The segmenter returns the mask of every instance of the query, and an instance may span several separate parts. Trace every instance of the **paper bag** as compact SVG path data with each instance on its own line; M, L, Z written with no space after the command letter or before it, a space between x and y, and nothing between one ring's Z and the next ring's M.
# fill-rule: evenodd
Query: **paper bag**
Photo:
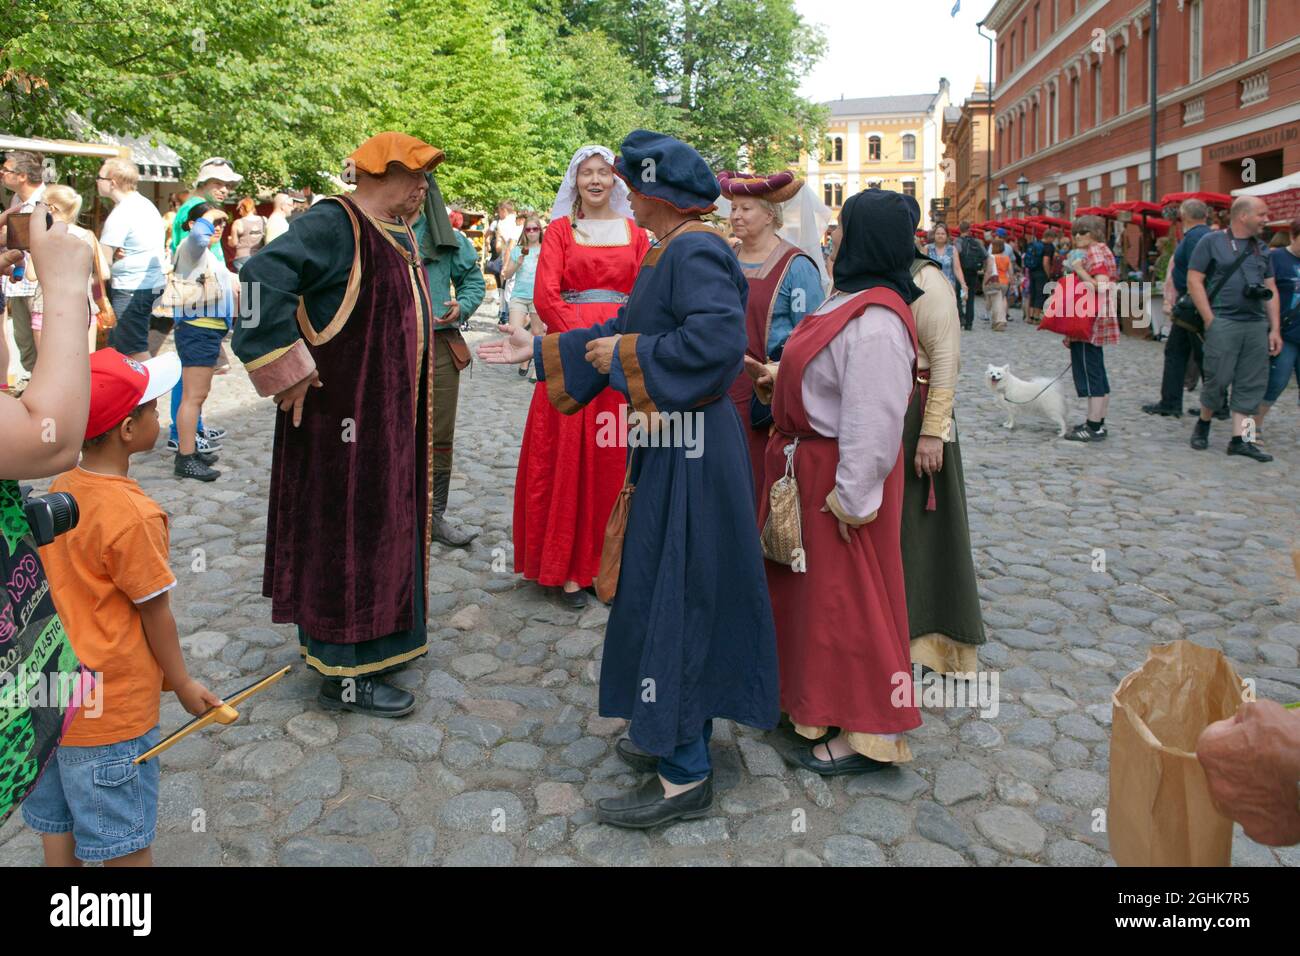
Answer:
M1230 866L1232 822L1219 814L1212 803L1204 773L1195 755L1196 741L1209 723L1235 715L1242 698L1242 682L1223 654L1182 640L1153 647L1142 667L1126 676L1114 693L1110 754L1109 804L1107 818L1110 851L1120 866Z

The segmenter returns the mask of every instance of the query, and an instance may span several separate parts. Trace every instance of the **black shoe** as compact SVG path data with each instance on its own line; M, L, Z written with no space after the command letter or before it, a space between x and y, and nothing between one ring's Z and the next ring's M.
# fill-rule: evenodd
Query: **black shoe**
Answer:
M1213 413L1213 418L1220 421L1225 421L1230 419L1230 412L1229 408L1225 407Z
M177 453L174 466L174 476L182 478L191 478L207 482L213 481L220 476L220 472L211 468L208 464L201 460L198 453L187 455Z
M324 708L332 710L347 710L382 718L397 718L410 713L415 707L415 697L410 693L370 677L351 678L325 678L318 693L318 701Z
M795 750L794 758L800 766L822 776L833 776L868 773L888 768L892 765L888 762L878 761L860 754L855 753L846 757L836 758L831 754L828 743L826 748L829 759L824 760L816 757L813 752L819 744Z
M702 783L675 797L666 797L658 777L652 777L633 791L620 797L597 800L596 818L599 822L623 828L642 829L654 827L671 821L695 819L707 815L713 803L713 779L711 774Z
M1076 427L1064 436L1064 440L1080 442L1098 442L1107 439L1107 432L1104 425L1095 430L1089 428L1085 423Z
M1191 447L1196 450L1205 450L1208 446L1208 439L1210 427L1210 422L1202 420L1198 418L1192 435L1190 441Z
M1183 413L1180 409L1176 408L1171 409L1160 403L1152 403L1141 406L1141 410L1147 414L1168 417L1181 418Z
M1259 462L1269 462L1273 460L1273 456L1263 451L1253 442L1246 442L1234 437L1227 448L1227 455L1239 455L1251 458Z
M200 452L196 451L195 455L204 465L213 465L218 461L219 455L214 452Z
M577 609L585 607L588 603L587 594L581 589L571 592L565 591L562 586L556 589L562 603L571 608Z
M658 771L659 758L640 749L627 737L619 739L616 745L616 754L633 769L641 773L649 773Z

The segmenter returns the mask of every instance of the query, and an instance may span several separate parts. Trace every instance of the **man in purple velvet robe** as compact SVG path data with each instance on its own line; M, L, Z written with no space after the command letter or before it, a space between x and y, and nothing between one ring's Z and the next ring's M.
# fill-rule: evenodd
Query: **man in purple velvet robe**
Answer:
M237 324L232 344L260 395L273 396L278 406L271 475L263 594L272 599L272 620L297 623L303 658L325 678L318 699L324 707L398 718L415 708L414 695L377 679L427 652L424 598L432 517L431 473L433 449L430 426L434 368L432 326L435 315L426 273L409 223L420 209L428 189L424 175L444 159L441 151L408 135L386 131L366 141L348 158L357 180L354 194L321 201L291 223L288 231L247 263L241 276L258 308Z

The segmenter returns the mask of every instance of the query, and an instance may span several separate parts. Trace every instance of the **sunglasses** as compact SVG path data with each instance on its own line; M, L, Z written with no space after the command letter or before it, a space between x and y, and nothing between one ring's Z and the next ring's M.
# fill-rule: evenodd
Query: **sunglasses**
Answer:
M211 220L214 227L215 228L223 227L228 224L228 218L217 218L212 220Z
M526 227L524 232L533 233L538 233L541 231L539 227Z

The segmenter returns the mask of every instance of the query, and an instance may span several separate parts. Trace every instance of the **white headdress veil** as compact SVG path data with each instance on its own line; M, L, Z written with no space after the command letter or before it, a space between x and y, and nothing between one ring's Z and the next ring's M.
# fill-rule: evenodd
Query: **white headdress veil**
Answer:
M576 179L578 168L585 160L594 155L599 155L612 166L615 159L613 152L602 145L589 144L580 148L574 153L549 214L550 221L554 221L562 216L571 216L573 212L573 205L577 195ZM623 217L632 218L633 214L629 199L628 187L622 179L615 175L613 188L610 200L610 208Z
M824 293L831 288L831 279L827 270L822 249L822 238L833 215L831 208L819 201L805 182L793 197L781 204L783 224L778 231L779 236L797 247L812 259L820 274ZM731 209L730 202L723 196L717 200L717 214L724 218L729 217Z

